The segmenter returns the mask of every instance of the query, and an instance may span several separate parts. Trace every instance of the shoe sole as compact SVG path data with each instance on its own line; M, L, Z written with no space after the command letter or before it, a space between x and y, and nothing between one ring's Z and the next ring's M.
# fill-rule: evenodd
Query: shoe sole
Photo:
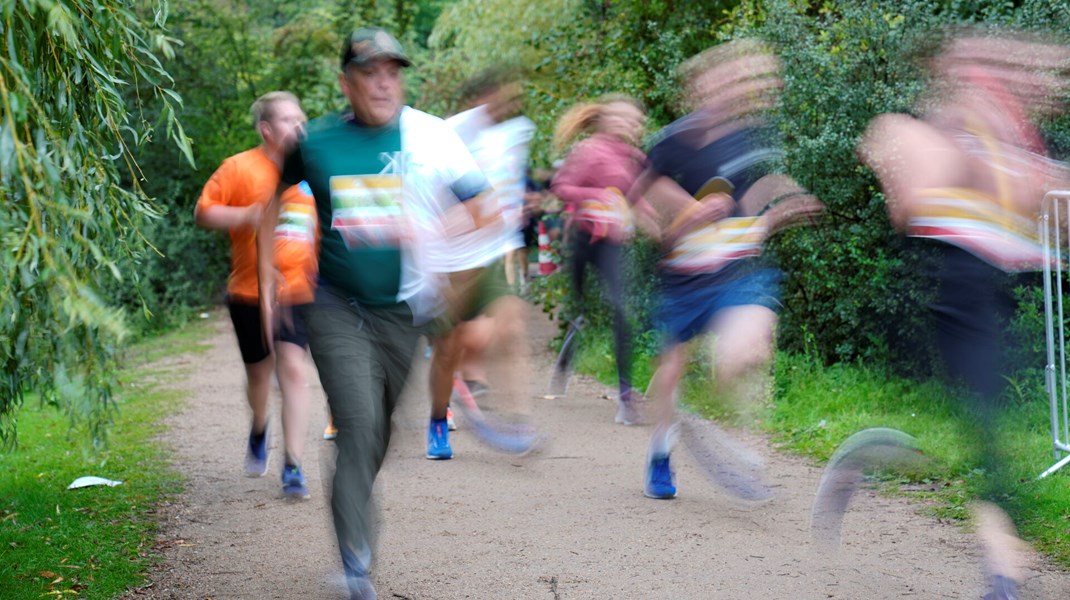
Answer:
M263 477L267 474L268 470L268 464L270 457L270 453L265 459L263 463L263 467L259 469L250 468L249 464L246 462L245 473L245 477L256 478Z
M670 495L664 495L666 494L658 495L653 493L648 490L644 490L644 496L648 498L659 500L664 500L673 499L677 497L677 493L675 491Z
M810 530L812 538L826 547L837 547L840 542L840 532L845 515L854 494L863 482L863 474L868 468L910 465L925 460L912 436L897 430L888 428L873 428L860 431L843 442L830 459L824 470L812 505Z
M299 491L295 490L288 490L284 489L283 494L284 498L291 500L307 500L311 498L310 493L306 490Z

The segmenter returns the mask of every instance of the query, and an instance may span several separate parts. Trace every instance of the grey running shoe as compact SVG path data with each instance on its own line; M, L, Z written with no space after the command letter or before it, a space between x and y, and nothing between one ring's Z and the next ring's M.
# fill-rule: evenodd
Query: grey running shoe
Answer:
M630 395L622 396L618 401L618 409L615 418L615 423L629 426L638 424L640 421L640 417L636 402Z
M1002 576L995 576L991 578L991 591L983 597L983 600L1019 600L1018 584L1012 579Z
M873 428L861 431L848 438L835 452L826 466L817 490L812 509L811 522L811 534L815 540L833 546L838 545L842 522L851 498L863 480L864 471L875 468L914 463L923 458L913 437L898 430L887 428Z
M761 459L746 449L726 432L715 424L701 417L682 411L680 426L682 442L692 455L703 473L710 482L736 499L754 503L767 501L773 498L773 493L763 481L764 469Z

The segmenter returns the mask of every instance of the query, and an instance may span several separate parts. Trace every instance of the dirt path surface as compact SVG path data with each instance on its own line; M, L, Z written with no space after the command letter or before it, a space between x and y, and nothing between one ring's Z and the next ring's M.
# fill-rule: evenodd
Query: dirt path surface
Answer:
M581 377L572 383L568 399L539 400L538 423L552 440L537 456L516 460L483 448L462 428L453 434L454 460L437 462L424 459L427 408L426 361L417 357L409 388L395 418L396 435L375 492L384 524L373 574L380 599L598 599L815 598L980 598L984 592L980 561L972 536L958 526L918 515L918 505L866 491L858 496L845 523L842 550L834 557L821 556L809 539L808 512L820 472L800 460L775 453L761 438L747 441L766 456L776 500L756 507L740 506L706 483L684 451L673 455L681 494L673 501L652 501L641 494L649 428L613 425L614 406L607 387ZM217 313L211 351L193 357L188 404L170 422L165 441L175 449L177 466L190 478L185 494L162 510L159 544L163 557L148 586L129 595L133 598L345 598L329 517L328 491L321 475L332 461L331 443L321 440L325 400L316 384L305 464L313 498L303 502L285 502L280 489L281 443L277 398L273 402L270 476L255 480L241 476L248 412L243 399L243 371L228 320ZM1022 598L1070 598L1070 576L1033 559ZM545 349L552 328L534 308L529 312L537 395L542 395L552 359Z

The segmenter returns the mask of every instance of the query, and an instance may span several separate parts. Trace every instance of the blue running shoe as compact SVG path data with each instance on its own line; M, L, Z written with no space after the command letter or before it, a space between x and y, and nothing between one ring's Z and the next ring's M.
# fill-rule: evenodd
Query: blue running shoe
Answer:
M656 499L670 499L676 497L677 493L672 470L671 471L669 455L658 457L652 457L648 465L644 494L648 497Z
M267 427L264 432L258 436L250 432L245 463L245 472L248 477L260 477L266 474L268 467L268 461L269 453L267 445L268 433Z
M446 419L439 420L431 419L428 431L428 441L426 458L433 460L447 460L452 458L452 450L449 440L449 429Z
M287 498L304 500L310 498L310 494L304 477L300 467L292 465L285 465L282 474L283 495Z

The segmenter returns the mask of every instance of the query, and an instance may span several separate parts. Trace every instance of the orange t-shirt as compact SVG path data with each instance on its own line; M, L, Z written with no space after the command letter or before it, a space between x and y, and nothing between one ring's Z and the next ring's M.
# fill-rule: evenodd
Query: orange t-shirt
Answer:
M279 288L280 301L286 304L301 304L311 302L317 263L316 248L317 234L314 200L303 186L292 186L281 197L279 226L275 234L275 265L285 277L285 284ZM269 201L278 185L280 177L279 169L259 146L258 147L227 158L207 182L197 203L198 210L213 206L244 207ZM228 282L227 293L236 300L253 303L259 302L258 279L256 261L256 230L245 226L230 230L232 271Z

